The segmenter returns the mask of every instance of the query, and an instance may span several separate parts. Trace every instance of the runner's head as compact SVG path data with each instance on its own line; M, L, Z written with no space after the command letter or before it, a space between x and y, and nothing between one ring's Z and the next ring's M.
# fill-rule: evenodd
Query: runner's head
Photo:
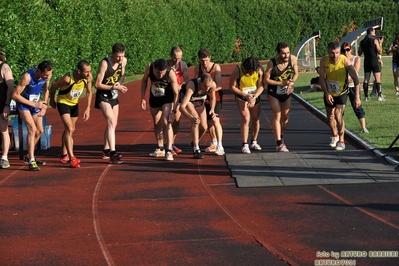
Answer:
M85 60L83 60L78 63L77 68L78 69L77 71L80 79L86 79L90 76L91 70L91 68L90 63Z
M167 61L164 59L157 59L153 64L153 72L156 77L156 78L160 79L161 78L166 74L167 70Z
M242 69L245 75L250 76L255 72L259 71L258 70L261 66L258 60L254 57L250 57L243 59L242 64Z
M331 63L337 63L340 57L340 47L339 42L335 41L328 43L328 53L329 59Z
M112 56L113 62L120 64L122 63L123 59L125 56L125 46L121 43L115 43L112 47Z
M183 54L183 52L180 46L173 46L171 50L170 55L173 65L176 65L181 62Z
M278 56L282 62L288 62L290 57L290 48L288 43L284 42L279 42L276 47L276 51L278 55Z
M47 79L52 73L52 69L53 67L51 62L47 60L45 60L38 65L37 70L37 74L36 76L40 79Z
M211 61L211 56L210 52L206 49L205 48L201 48L198 52L198 56L200 64L202 67L207 69L208 68Z

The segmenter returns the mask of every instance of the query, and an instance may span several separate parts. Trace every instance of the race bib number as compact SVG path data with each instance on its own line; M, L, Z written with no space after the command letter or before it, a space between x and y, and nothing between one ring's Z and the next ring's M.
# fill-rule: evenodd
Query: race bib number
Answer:
M112 99L114 99L118 98L119 91L115 90L113 90L111 91L112 97Z
M75 100L75 99L79 98L83 91L83 89L77 91L75 90L71 90L70 94L70 98L71 100Z
M257 90L257 87L255 86L251 87L245 87L241 90L245 93L248 94L255 94Z
M165 88L160 88L153 86L151 86L151 92L154 97L164 97L165 95Z
M326 83L327 85L327 89L329 93L335 94L339 94L340 92L340 88L339 81L327 80Z
M34 102L38 102L40 99L40 95L35 94L31 94L30 96L29 94L29 101Z
M288 86L277 86L276 94L279 95L287 94L287 92Z

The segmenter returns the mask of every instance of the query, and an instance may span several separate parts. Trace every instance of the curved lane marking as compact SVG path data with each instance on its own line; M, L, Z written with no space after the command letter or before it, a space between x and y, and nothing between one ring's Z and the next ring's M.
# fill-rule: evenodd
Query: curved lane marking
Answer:
M102 182L105 177L105 176L111 167L110 163L103 172L100 177L96 185L93 195L92 205L93 223L96 237L103 255L106 261L109 266L114 266L115 264L105 242L101 231L100 224L98 217L98 197Z
M244 232L250 236L258 243L264 247L275 255L282 260L288 263L292 266L299 266L299 264L290 259L290 258L281 252L259 237L254 234L251 230L246 227L224 206L220 202L215 194L209 187L205 182L205 181L202 176L201 169L201 160L198 160L197 166L198 174L198 175L203 186L213 200L225 214L233 220Z

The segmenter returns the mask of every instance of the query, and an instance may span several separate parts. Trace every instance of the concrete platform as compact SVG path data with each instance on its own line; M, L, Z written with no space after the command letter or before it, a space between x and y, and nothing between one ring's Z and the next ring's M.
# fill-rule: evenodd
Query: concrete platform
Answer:
M398 170L396 166L388 163L382 158L376 157L372 151L356 150L351 150L338 152L334 150L327 150L323 151L299 151L286 153L268 152L264 152L248 154L226 154L226 160L232 175L236 180L238 187L253 187L286 186L320 185L337 184L350 184L373 183L399 182Z

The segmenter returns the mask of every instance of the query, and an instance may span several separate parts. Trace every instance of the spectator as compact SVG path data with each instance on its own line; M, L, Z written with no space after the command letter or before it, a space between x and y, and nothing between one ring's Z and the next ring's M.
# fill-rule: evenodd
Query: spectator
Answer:
M382 44L385 38L381 37L376 39L375 33L375 29L370 27L367 31L367 35L360 43L358 54L360 56L364 54L364 71L365 75L363 84L363 88L366 102L369 100L368 87L371 73L372 71L374 76L378 95L378 101L385 101L382 95L381 80L381 67L378 56L382 54Z
M319 80L319 76L318 76L311 79L310 84L311 84L309 89L304 91L300 91L300 94L311 92L320 91L322 91L321 84L320 86ZM320 68L319 66L315 68L317 74L319 74Z

